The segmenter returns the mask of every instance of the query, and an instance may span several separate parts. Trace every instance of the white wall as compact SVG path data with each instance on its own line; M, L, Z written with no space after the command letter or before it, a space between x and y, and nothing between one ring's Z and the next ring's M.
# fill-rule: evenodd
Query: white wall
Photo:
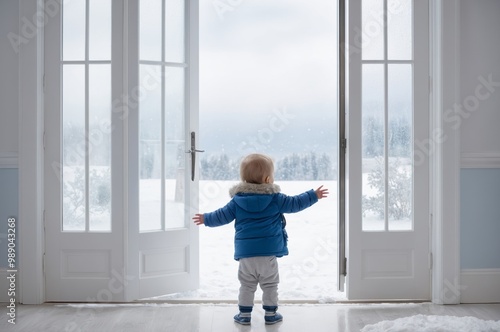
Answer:
M0 166L11 165L17 163L18 143L18 86L19 82L18 77L18 56L11 44L8 37L18 33L19 27L19 6L18 1L0 1Z
M0 252L3 254L7 252L7 219L11 217L17 218L18 214L18 116L18 87L19 83L18 66L18 56L11 44L8 37L18 33L19 19L19 6L18 1L0 1ZM7 294L8 283L6 278L7 260L6 254L0 258L0 302L8 301Z
M500 153L500 131L498 127L500 123L500 44L498 36L500 32L500 0L484 0L472 1L462 0L461 5L460 48L460 59L461 95L463 102L463 118L461 128L461 153ZM490 85L482 83L485 78L487 82L490 75L494 84Z
M461 8L460 23L460 95L459 116L454 116L455 125L460 132L462 161L461 180L461 270L462 302L500 302L500 242L498 238L500 231L500 187L500 112L500 45L498 37L500 30L500 0L480 0L476 1L462 0L460 4Z

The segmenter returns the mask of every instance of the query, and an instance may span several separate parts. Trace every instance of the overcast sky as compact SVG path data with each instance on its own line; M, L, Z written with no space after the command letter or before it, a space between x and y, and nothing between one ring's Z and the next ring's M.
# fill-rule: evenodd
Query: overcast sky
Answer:
M326 0L278 0L208 1L201 0L200 5L200 128L203 142L211 153L245 154L254 150L278 156L296 152L315 151L319 153L325 152L325 147L334 145L336 138L337 62L336 1ZM284 122L279 122L279 131L272 127L272 121L276 119L277 109L290 115ZM215 4L240 3L232 7L220 7Z
M200 1L200 73L201 99L204 110L212 112L245 111L264 113L268 112L274 107L301 107L322 101L330 103L336 99L336 1L326 0L305 1L301 0L250 0L233 2L239 4L232 7L219 7L217 3L230 3L231 1Z

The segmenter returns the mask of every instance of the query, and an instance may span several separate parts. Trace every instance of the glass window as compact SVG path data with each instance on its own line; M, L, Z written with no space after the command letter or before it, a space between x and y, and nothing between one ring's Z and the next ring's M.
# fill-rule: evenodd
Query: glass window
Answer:
M362 178L362 188L363 230L384 230L385 209L385 199L386 195L384 187L385 171L385 96L384 64L363 64L362 69L362 168L363 175Z
M86 216L86 175L85 162L86 158L85 129L85 69L84 65L63 65L63 89L62 93L63 113L62 127L63 135L63 165L62 169L63 189L63 230L83 231L86 229L85 224Z
M89 60L110 60L111 58L111 0L89 0Z
M413 45L412 30L413 23L412 18L412 0L387 0L387 19L388 17L387 27L388 59L393 60L411 60L413 52L412 45Z
M86 0L75 0L73 1L67 1L63 3L63 32L62 30L63 38L63 42L62 46L63 52L63 60L85 60L86 24Z
M63 218L62 227L63 231L111 231L111 55L111 0L75 0L63 3L63 37L62 41L63 57L61 64L63 73L62 78L62 148L63 164L62 173L63 179L62 188Z
M140 44L139 52L141 60L149 60L160 61L162 57L162 8L163 0L141 0L139 10L140 14L139 19L139 32Z
M185 227L184 203L185 199L185 135L185 68L184 59L185 47L184 43L185 37L184 18L185 0L140 0L140 43L139 60L141 92L139 103L139 222L141 232L163 230Z
M385 44L384 33L384 0L362 0L362 31L354 31L354 33L358 34L362 40L361 44L362 48L362 60L382 60L384 57L384 48Z
M413 83L414 78L412 57L413 51L413 2L409 0L362 0L363 17L362 46L362 129L363 133L362 144L362 231L408 231L413 229ZM379 28L376 23L382 24Z

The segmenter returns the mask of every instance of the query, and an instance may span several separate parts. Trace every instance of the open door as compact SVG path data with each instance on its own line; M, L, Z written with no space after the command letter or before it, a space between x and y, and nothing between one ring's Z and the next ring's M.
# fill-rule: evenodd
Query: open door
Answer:
M195 173L196 139L198 116L198 2L183 0L76 0L62 3L45 29L45 218L45 269L47 301L122 302L198 288L198 229L191 225L190 217L197 208L197 177Z
M347 284L346 295L349 300L430 300L429 201L429 178L428 155L419 149L429 142L428 32L428 2L423 0L355 0L348 2L348 105L347 109L348 157L347 177L348 181L347 207Z
M195 195L198 191L198 179L195 168L198 149L196 138L198 117L198 10L197 1L171 0L136 0L129 3L129 24L130 42L129 46L128 95L133 98L136 87L142 87L139 98L132 105L127 123L128 131L128 154L139 158L129 158L129 188L128 193L129 221L127 271L137 277L131 283L127 296L129 300L163 295L198 288L198 228L192 224L190 217L197 206Z

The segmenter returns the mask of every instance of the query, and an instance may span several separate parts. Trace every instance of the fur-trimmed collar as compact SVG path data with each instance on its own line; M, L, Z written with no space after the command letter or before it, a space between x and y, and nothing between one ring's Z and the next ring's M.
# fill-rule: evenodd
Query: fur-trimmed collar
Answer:
M236 194L241 193L268 194L279 193L281 190L279 186L275 184L257 184L241 182L236 185L230 188L229 193L230 197L234 197Z

